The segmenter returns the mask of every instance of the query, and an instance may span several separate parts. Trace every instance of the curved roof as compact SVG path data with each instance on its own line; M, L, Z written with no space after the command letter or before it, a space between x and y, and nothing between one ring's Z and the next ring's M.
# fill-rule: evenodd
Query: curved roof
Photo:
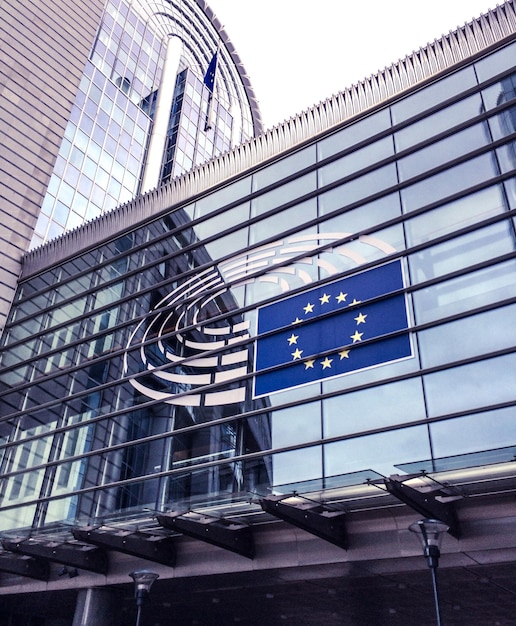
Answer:
M133 0L132 6L138 9L140 13L165 40L172 35L179 37L183 46L182 54L186 65L194 70L200 76L204 75L214 54L218 49L217 83L216 87L219 100L228 108L236 109L240 107L243 129L247 132L246 125L252 124L252 134L256 136L262 132L263 126L257 99L243 64L230 39L214 12L205 0ZM242 110L247 105L248 111Z
M220 38L223 42L237 69L244 86L252 110L255 135L260 134L263 130L263 124L257 98L248 75L242 61L229 37L215 14L205 0L196 0L197 4L202 8L219 33Z

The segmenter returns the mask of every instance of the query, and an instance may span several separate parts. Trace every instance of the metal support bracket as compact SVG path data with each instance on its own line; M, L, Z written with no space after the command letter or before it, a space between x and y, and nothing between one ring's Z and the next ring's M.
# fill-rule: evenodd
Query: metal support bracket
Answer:
M425 518L437 519L445 523L449 526L449 533L456 538L460 538L461 534L455 509L452 503L443 500L451 500L450 494L446 491L446 487L437 483L436 486L422 490L417 489L408 485L405 481L415 477L409 476L392 475L384 480L385 486L390 493L416 511Z
M278 496L269 496L259 501L263 510L270 514L344 549L348 549L348 542L345 524L345 512L337 511L319 503L310 501L302 502L298 501L294 504L285 502L284 500L296 497L295 494Z
M5 550L15 553L27 555L73 567L102 574L107 574L108 568L108 561L106 552L91 545L86 545L69 542L56 543L49 540L45 542L29 538L20 540L2 540L2 544Z
M148 560L172 567L175 565L175 551L173 539L162 535L128 530L120 530L107 527L84 527L72 529L72 533L75 539L101 547Z
M31 578L37 580L44 581L48 581L50 576L50 569L48 561L37 558L32 558L27 556L4 552L0 554L0 571L8 573Z
M250 526L239 522L192 513L173 512L171 513L157 515L156 519L160 525L166 528L200 540L252 559L254 555L254 541L252 531Z

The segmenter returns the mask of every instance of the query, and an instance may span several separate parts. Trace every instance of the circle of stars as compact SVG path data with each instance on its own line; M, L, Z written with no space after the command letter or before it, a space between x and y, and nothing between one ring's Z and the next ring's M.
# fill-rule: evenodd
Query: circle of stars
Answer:
M324 370L331 369L332 364L337 356L339 360L350 359L351 348L342 348L333 359L327 356L323 360L308 358L310 359L303 359L303 351L298 345L299 335L293 332L287 339L289 347L293 347L294 351L291 353L292 361L299 361L304 364L305 370L314 369L319 366ZM353 344L360 343L365 333L358 328L366 324L367 315L360 312L354 318L357 327L354 333L349 336ZM349 307L355 307L362 301L355 299L347 303L348 294L341 291L338 295L334 296L338 304L344 304ZM321 307L331 302L332 294L324 292L322 296L318 298ZM314 312L316 302L308 302L303 308L304 314L307 315ZM291 324L294 325L301 323L304 319L297 317Z

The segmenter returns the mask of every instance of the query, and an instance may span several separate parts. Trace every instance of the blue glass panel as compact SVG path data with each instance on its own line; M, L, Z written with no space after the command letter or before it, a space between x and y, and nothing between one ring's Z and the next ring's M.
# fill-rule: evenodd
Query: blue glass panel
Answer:
M324 445L325 474L329 476L368 469L371 469L385 476L399 472L396 466L400 464L431 457L431 452L427 426L414 426L393 431L369 435Z
M391 106L392 116L394 123L399 123L454 96L464 91L477 85L476 75L472 66L463 69L424 88L396 103Z
M318 162L353 145L368 139L378 133L389 128L391 124L390 119L390 114L388 109L383 109L356 122L318 142L317 146Z
M514 67L514 60L516 57L516 44L513 43L479 61L474 65L480 82L482 82L506 70Z
M356 150L349 154L319 169L318 178L318 186L322 187L330 183L346 177L366 167L374 164L394 154L394 148L392 138L390 136Z
M475 94L428 116L423 119L396 132L394 136L397 152L401 151L427 139L434 137L438 134L456 125L474 118L482 112L482 102L479 94Z
M516 319L516 305L512 305L465 318L460 320L428 329L418 333L420 353L423 367L430 367L474 356L479 356L514 346L516 345L516 324L511 324L510 320Z
M405 212L411 211L431 203L452 194L466 189L489 179L497 175L492 154L485 154L421 181L401 190L402 205Z
M432 424L430 429L434 453L436 457L446 457L452 455L464 454L497 448L502 448L516 444L516 409L510 408L476 414Z
M349 434L422 419L426 416L424 396L420 378L412 378L403 381L372 387L368 389L351 392L331 398L325 399L323 403L324 429L324 434L326 438Z
M429 415L433 417L455 412L474 409L514 400L514 373L516 366L516 353L504 356L481 361L427 375L424 379Z

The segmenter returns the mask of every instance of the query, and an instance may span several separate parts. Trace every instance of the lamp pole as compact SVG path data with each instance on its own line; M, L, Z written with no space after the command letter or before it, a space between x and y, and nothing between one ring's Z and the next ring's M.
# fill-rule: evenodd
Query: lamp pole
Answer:
M422 543L425 557L428 565L431 570L433 590L434 602L436 614L437 626L441 626L441 616L438 592L436 571L438 566L440 554L440 546L444 533L449 530L449 526L439 520L431 519L424 519L410 525L408 529L418 535Z
M149 570L137 570L130 573L129 576L133 579L135 587L135 594L137 609L137 613L136 626L140 626L141 612L142 605L149 595L150 589L153 583L160 575Z

